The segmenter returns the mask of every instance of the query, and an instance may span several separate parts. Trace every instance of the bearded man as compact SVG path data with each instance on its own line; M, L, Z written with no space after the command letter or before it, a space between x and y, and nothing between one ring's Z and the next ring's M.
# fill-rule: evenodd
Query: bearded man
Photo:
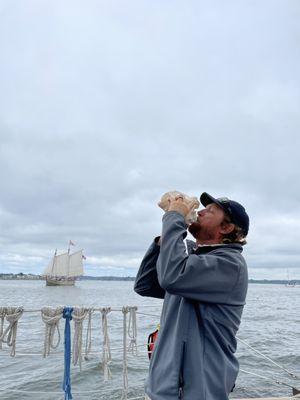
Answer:
M198 212L197 220L188 227L184 220L190 210L181 197L171 200L168 209L163 217L162 235L154 240L143 259L136 278L134 289L140 295L164 299L160 323L160 328L150 363L149 372L145 387L146 397L152 400L227 400L234 386L238 371L238 362L234 355L236 348L236 334L240 324L248 286L248 278L246 262L241 254L249 228L249 218L243 206L237 202L226 198L215 198L204 192L199 199L205 208ZM197 242L187 241L187 250L184 241L187 235L187 228Z

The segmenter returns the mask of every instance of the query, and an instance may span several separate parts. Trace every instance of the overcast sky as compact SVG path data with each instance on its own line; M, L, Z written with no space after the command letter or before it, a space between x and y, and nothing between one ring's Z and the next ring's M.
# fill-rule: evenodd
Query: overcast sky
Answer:
M56 249L64 251L70 239L80 248L84 248L86 273L96 275L135 275L142 257L153 237L160 233L162 212L156 205L163 192L179 190L198 197L204 190L215 196L226 196L243 203L252 220L245 253L251 278L286 278L288 269L290 277L300 279L300 131L300 64L300 0L196 1L28 0L0 0L0 169L1 185L0 208L0 272L41 273Z

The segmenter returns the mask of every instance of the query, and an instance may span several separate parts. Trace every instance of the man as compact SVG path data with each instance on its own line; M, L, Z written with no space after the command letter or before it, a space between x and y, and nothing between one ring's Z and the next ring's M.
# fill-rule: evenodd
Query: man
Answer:
M185 217L190 211L181 196L170 202L169 208L163 217L162 236L153 242L143 259L136 278L134 289L140 295L164 299L159 333L150 362L149 373L145 388L146 395L152 400L226 400L234 385L238 371L238 362L234 355L236 348L236 335L240 322L248 285L247 266L241 253L249 227L249 218L243 206L236 202L225 198L216 199L204 192L199 199L204 206L204 210L198 212L197 221L189 226L190 233L195 237L196 243L187 241L188 255L184 242L187 232Z

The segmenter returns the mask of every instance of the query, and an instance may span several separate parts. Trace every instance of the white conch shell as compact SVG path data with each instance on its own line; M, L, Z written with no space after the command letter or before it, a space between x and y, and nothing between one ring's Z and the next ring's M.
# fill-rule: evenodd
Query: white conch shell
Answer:
M191 224L197 220L197 214L195 210L200 207L200 203L196 197L190 197L181 192L177 191L172 191L165 193L162 197L158 205L161 208L165 211L168 211L169 205L169 200L173 200L179 197L183 197L183 202L188 205L189 208L191 208L189 213L185 216L185 221L187 224Z

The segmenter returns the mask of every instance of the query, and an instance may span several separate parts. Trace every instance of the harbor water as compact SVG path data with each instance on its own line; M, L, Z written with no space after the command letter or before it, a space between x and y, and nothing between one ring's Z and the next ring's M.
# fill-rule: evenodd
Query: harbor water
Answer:
M14 280L1 280L0 285L0 306L22 306L26 309L39 309L44 306L52 306L121 307L126 305L138 307L137 321L138 335L138 357L128 353L128 399L142 397L144 381L147 374L149 362L147 355L146 344L148 334L156 329L162 305L162 300L142 297L133 292L133 281L78 281L75 287L46 287L44 281ZM299 376L300 370L300 287L286 287L282 285L250 284L242 322L238 336L256 349ZM16 357L9 357L10 350L5 343L0 353L0 400L33 399L54 400L63 399L62 382L64 369L63 340L64 320L60 321L61 341L59 347L51 352L49 357L43 358L44 325L39 312L23 313L18 325ZM74 400L89 399L113 400L121 399L123 380L122 344L123 338L123 316L121 311L112 311L108 316L108 330L112 352L112 361L110 365L112 376L110 381L104 382L101 365L103 337L100 312L94 312L92 322L92 349L88 360L83 360L81 372L79 366L71 366L72 389ZM291 389L271 382L276 379L300 388L300 380L293 379L284 371L239 342L237 354L241 369L262 376L250 375L241 371L231 398L286 396L291 394ZM84 347L86 333L84 324Z

